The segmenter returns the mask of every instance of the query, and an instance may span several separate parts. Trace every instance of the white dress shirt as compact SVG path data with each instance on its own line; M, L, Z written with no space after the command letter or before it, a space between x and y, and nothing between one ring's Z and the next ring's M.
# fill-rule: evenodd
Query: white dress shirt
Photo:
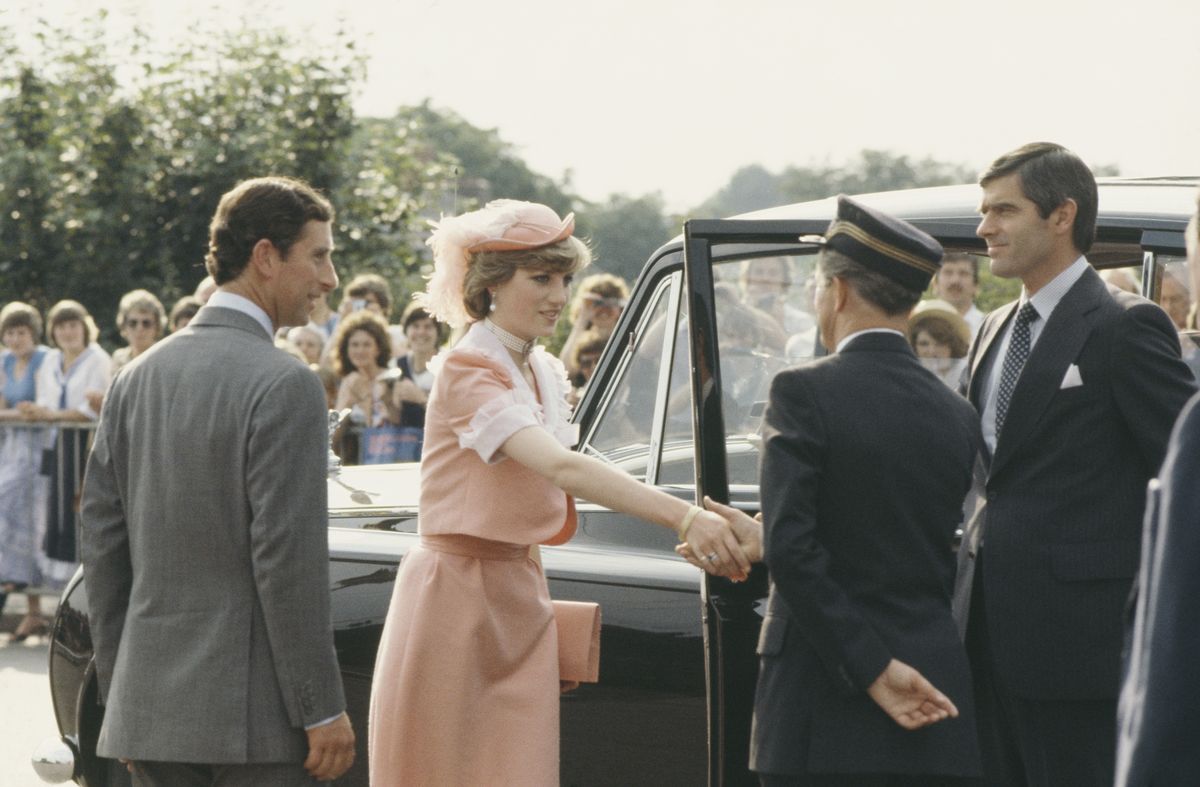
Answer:
M274 336L274 331L271 319L261 307L249 299L231 292L221 290L217 290L210 298L206 305L210 306L233 309L252 317L262 326L267 336L273 340Z
M871 333L891 333L900 336L904 339L904 334L897 330L886 328L870 328L854 332L843 338L836 346L835 352L841 352L851 341L860 336Z
M1030 355L1052 313L1065 295L1084 273L1090 265L1082 254L1078 259L1031 297L1023 290L1013 315L1028 302L1032 303L1039 317L1030 324ZM996 443L995 421L996 417L996 396L1002 369L1007 353L1015 320L1010 318L1004 330L981 385L985 394L981 425L985 442L991 454L995 453Z

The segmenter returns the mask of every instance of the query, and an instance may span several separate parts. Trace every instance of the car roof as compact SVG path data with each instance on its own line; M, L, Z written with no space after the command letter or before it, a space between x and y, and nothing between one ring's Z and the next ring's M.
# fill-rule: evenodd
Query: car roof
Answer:
M1185 222L1195 212L1197 189L1200 185L1200 176L1183 177L1131 178L1098 178L1100 222L1117 217L1179 217ZM980 200L980 187L975 184L958 185L871 193L854 197L867 204L905 220L945 221L967 218L978 220L977 208ZM831 218L836 210L836 197L784 206L738 215L737 219L776 219Z
M1101 178L1097 180L1099 196L1098 225L1105 227L1132 227L1182 230L1197 209L1197 190L1200 186L1200 176L1162 176L1143 178ZM869 193L854 198L895 217L914 222L946 224L976 224L979 220L980 188L976 183ZM831 220L836 212L836 196L823 199L791 204L735 215L732 220ZM683 242L680 234L665 247L675 247Z

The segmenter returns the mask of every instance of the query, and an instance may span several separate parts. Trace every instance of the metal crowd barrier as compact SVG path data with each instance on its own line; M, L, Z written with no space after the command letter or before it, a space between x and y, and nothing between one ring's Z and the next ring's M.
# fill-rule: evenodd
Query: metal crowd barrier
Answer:
M54 421L0 418L0 444L11 439L27 439L33 444L18 451L3 450L3 461L11 461L15 454L25 454L34 465L34 470L48 478L47 517L47 552L57 559L77 563L78 555L79 531L78 511L82 480L96 425L94 421ZM50 523L58 523L57 529Z

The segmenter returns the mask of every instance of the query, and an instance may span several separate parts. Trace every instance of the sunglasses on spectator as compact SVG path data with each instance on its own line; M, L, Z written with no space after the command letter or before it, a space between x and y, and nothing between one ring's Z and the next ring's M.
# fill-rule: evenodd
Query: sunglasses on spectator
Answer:
M619 298L609 298L593 295L587 295L584 299L597 307L604 308L604 307L618 309L623 309L627 304L627 300Z
M124 325L128 328L138 328L151 329L157 327L157 321L152 318L126 318Z

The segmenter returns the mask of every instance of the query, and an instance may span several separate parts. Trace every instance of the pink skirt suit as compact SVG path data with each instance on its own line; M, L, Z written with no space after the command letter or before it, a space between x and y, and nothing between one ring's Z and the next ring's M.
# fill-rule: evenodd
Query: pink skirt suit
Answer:
M539 401L499 341L480 324L474 325L455 348L435 360L436 378L427 409L420 504L420 542L402 560L376 662L368 733L371 784L380 787L407 785L558 785L559 775L559 692L556 630L545 578L529 554L531 545L562 543L575 532L564 492L498 450L513 433L530 426L544 427L568 447L575 443L578 430L567 422L567 381L560 362L539 348L529 358L543 401Z

